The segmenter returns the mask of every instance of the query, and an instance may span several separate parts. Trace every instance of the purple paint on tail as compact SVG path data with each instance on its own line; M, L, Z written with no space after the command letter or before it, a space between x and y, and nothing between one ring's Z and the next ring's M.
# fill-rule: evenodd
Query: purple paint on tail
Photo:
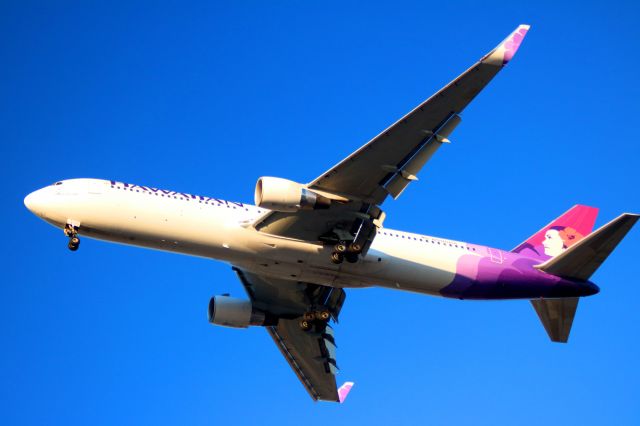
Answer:
M533 267L559 254L579 241L592 231L598 212L597 208L580 205L576 205L536 233L510 252L481 246L470 245L474 254L465 254L458 259L456 266L456 273L451 283L440 291L443 296L467 299L489 299L577 297L595 294L600 290L592 283L567 279L545 273Z
M475 254L465 254L459 258L456 267L456 273L451 283L440 291L443 296L464 299L523 299L569 297L588 296L596 293L600 290L595 284L588 282L579 282L544 273L532 267L541 261L514 253L481 246L470 246L474 248Z

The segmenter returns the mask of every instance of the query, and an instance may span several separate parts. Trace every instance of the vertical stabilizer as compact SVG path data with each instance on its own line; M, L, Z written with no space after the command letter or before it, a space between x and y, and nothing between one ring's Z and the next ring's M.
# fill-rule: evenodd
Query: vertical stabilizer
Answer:
M570 209L534 234L518 246L511 251L543 261L547 260L563 252L586 236L592 231L598 212L597 208L581 205L576 205Z
M602 264L639 219L640 215L625 213L572 245L558 255L535 267L543 272L569 279L587 281L598 268ZM551 340L555 342L567 342L578 303L579 298L564 298L560 299L535 299L531 302Z

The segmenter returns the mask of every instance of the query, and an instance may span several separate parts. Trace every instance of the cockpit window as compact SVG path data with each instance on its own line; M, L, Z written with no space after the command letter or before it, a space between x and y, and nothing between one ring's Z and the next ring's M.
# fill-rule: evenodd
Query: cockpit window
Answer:
M62 182L56 182L54 185L56 186L61 185L62 185Z

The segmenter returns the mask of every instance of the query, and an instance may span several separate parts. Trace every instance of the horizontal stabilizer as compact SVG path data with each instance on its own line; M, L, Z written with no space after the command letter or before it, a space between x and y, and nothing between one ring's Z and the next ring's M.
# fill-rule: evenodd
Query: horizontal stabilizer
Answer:
M579 298L573 298L551 299L537 299L531 300L531 302L551 341L565 343L567 342L577 307Z
M592 233L553 258L534 267L544 272L561 277L587 281L606 259L637 221L640 215L625 213Z

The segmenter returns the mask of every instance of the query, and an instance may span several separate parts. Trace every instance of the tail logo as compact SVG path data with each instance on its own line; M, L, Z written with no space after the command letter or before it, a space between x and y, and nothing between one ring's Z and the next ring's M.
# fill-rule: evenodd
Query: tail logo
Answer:
M522 255L538 259L545 261L560 254L578 242L591 233L597 216L598 209L582 205L576 205L526 240L512 251Z
M546 231L542 243L544 254L553 257L561 253L585 237L579 232L571 227L553 226Z

